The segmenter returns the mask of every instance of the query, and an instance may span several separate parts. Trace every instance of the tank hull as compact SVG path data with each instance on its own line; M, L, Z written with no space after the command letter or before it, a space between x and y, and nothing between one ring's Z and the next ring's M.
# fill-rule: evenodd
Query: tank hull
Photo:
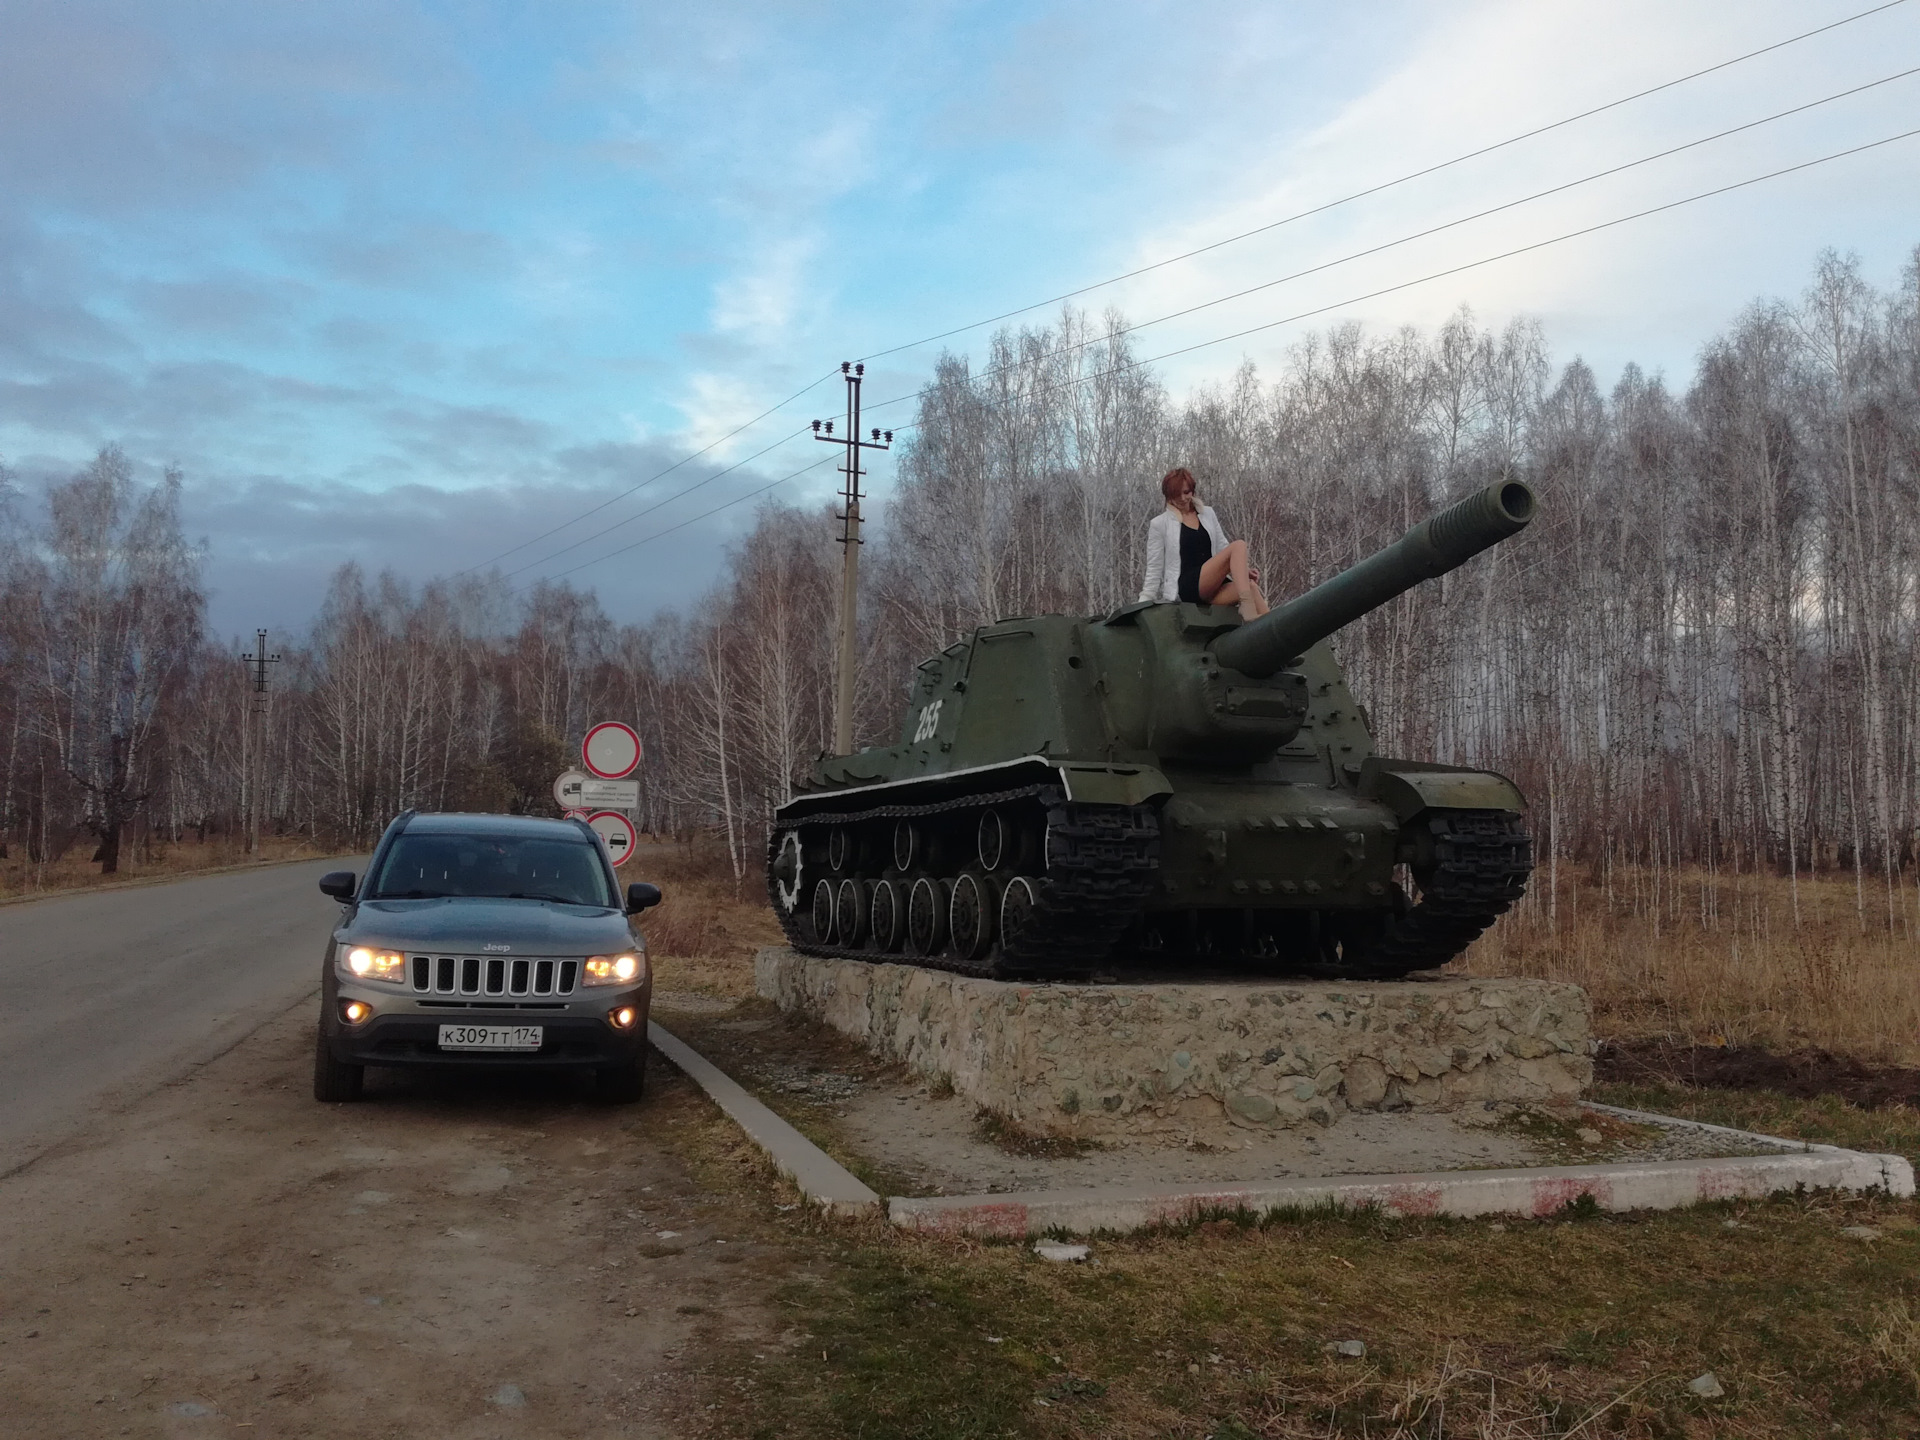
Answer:
M903 960L987 975L1087 975L1140 955L1160 963L1231 958L1277 971L1381 979L1447 963L1522 895L1532 862L1519 789L1496 773L1382 757L1325 639L1327 630L1454 566L1529 523L1532 492L1510 481L1453 506L1354 568L1245 626L1231 609L1181 603L1127 606L1105 617L1016 616L983 628L920 665L894 745L819 760L797 796L777 812L769 846L769 897L794 946L809 953Z
M1522 894L1531 859L1516 789L1488 772L1367 760L1347 786L1173 767L1071 765L1035 756L963 771L801 797L779 812L769 849L769 896L793 946L806 953L915 963L994 977L1080 978L1134 962L1234 964L1272 973L1383 979L1445 964ZM1412 896L1400 877L1416 877Z

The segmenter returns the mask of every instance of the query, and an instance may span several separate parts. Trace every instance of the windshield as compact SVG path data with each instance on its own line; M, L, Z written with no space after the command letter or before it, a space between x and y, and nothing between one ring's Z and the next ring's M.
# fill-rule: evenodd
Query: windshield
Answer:
M391 846L367 898L376 899L464 897L517 898L613 908L618 908L597 849L587 842L555 838L449 834L402 835Z

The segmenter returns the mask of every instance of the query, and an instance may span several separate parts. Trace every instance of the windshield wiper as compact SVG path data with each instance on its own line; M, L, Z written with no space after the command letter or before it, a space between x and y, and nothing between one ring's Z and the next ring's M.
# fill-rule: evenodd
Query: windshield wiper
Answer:
M403 892L395 892L383 891L374 896L375 899L408 899L449 898L446 892L441 892L417 889Z
M515 898L542 901L572 905L576 905L585 903L575 898L539 892L509 892L505 898Z

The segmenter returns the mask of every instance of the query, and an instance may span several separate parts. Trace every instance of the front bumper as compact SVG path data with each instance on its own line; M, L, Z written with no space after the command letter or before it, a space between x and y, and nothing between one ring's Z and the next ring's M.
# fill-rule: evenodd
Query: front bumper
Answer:
M600 1067L631 1061L645 1047L650 985L570 1002L564 1010L499 1007L424 1008L407 998L369 993L370 987L342 986L324 1001L330 1007L324 1021L328 1047L337 1062L355 1065L543 1068ZM543 1043L538 1051L449 1051L438 1048L439 1029L442 1024L543 1027ZM355 998L374 1006L371 1018L349 1025L339 1013L342 1003ZM625 1006L637 1012L631 1028L617 1029L607 1016Z

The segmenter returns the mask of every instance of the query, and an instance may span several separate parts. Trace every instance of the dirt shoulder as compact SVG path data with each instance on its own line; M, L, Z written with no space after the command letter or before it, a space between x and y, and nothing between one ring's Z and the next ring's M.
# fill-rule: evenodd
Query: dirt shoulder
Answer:
M688 1436L708 1433L710 1392L782 1345L770 1295L819 1278L806 1222L782 1226L767 1177L717 1112L658 1055L641 1104L603 1108L582 1084L522 1075L483 1080L373 1076L366 1104L326 1108L309 1098L312 1006L302 1003L217 1060L0 1183L0 1428L17 1435L254 1436Z

